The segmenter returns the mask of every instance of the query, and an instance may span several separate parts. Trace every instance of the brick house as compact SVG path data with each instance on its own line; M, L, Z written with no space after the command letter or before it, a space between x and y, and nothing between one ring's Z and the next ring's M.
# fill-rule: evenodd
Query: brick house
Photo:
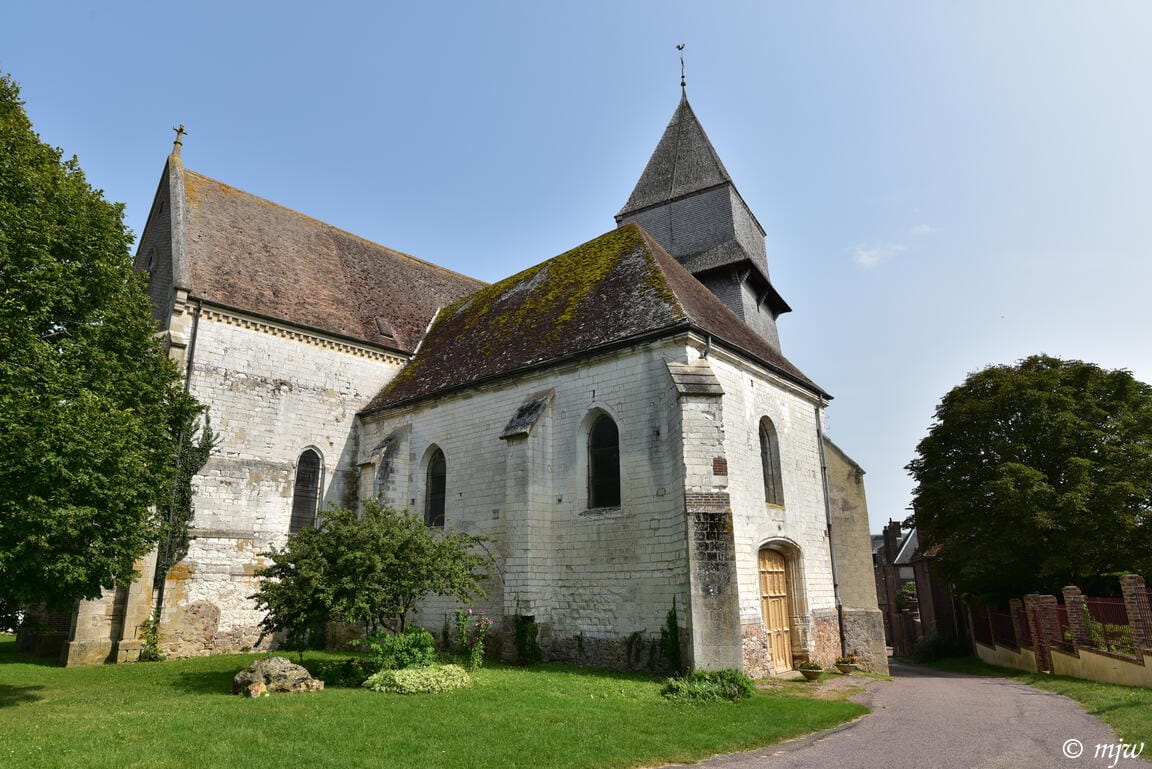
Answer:
M684 96L617 221L618 228L491 286L354 236L184 168L178 142L167 162L135 260L148 273L154 313L194 395L207 404L223 443L197 478L192 549L167 577L161 627L163 650L172 657L255 648L260 617L249 600L264 551L323 515L324 506L374 498L423 516L427 524L490 536L498 566L479 605L509 629L517 615L535 617L547 658L618 667L646 667L670 609L676 606L685 658L696 668L738 667L756 676L787 670L804 657L827 663L847 649L872 670L886 670L880 616L872 589L862 471L823 435L824 410L831 396L782 356L776 322L789 308L769 279L763 230L736 188ZM138 645L134 632L150 601L146 579L128 591L80 606L61 654L70 664L130 659ZM428 600L416 620L436 631L456 605Z

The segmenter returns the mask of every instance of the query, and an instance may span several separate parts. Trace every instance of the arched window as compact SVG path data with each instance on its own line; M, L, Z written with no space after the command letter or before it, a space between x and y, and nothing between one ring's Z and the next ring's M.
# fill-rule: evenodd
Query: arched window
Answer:
M588 470L589 474L588 497L588 508L618 507L621 502L619 439L618 429L614 421L606 414L601 414L594 422L589 433L588 446Z
M425 502L425 523L430 526L443 526L445 521L446 465L444 453L436 447L428 463Z
M299 457L297 464L289 529L290 533L315 526L322 471L322 459L315 449L306 449Z
M765 494L765 500L768 504L782 506L784 502L779 442L775 428L771 420L767 417L763 417L760 422L759 432L763 475Z

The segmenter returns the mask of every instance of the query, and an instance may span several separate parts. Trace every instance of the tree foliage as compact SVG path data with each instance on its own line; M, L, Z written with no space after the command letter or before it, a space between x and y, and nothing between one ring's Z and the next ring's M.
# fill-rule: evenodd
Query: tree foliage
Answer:
M936 409L934 422L907 468L916 482L913 520L921 536L921 548L937 554L940 573L962 592L986 595L1014 595L1037 590L1052 592L1067 584L1085 584L1098 575L1132 572L1151 573L1152 554L1152 389L1123 370L1107 371L1091 364L1037 355L1010 366L993 366L973 374L945 396Z
M274 563L257 574L264 579L254 597L258 607L268 613L260 625L264 635L285 631L288 644L300 649L320 639L328 621L362 624L369 633L384 628L403 633L408 612L426 595L451 595L464 602L481 593L481 584L491 559L474 551L480 538L429 528L421 519L409 513L388 508L367 500L359 514L344 508L330 508L318 527L293 532L283 550L273 549L266 554Z
M199 408L175 383L177 373L157 340L146 297L129 259L131 236L122 223L122 206L104 201L101 192L89 186L75 158L63 160L60 151L39 141L25 113L15 82L0 75L0 457L0 605L45 604L62 607L133 577L133 562L155 546L158 522L151 510L169 492L174 444L171 428Z

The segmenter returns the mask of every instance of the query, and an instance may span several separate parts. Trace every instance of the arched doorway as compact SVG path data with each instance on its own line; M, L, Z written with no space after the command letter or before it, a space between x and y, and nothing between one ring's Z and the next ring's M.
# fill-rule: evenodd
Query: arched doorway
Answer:
M778 550L766 547L759 551L759 572L762 615L771 652L773 673L779 673L793 669L792 649L792 609L790 601L787 561L785 554Z

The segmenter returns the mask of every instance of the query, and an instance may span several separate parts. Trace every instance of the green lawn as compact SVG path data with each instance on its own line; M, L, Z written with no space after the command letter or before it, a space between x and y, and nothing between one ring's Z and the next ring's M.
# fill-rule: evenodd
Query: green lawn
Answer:
M974 656L957 659L946 659L929 663L930 667L957 672L1003 677L1066 696L1082 704L1086 710L1111 726L1123 741L1129 743L1152 742L1152 689L1099 683L1080 679L1027 672L987 665Z
M666 702L658 695L660 681L651 678L553 666L530 668L488 667L477 672L474 688L445 694L402 696L347 689L250 699L230 695L230 678L258 655L229 655L159 663L63 669L15 655L11 636L0 636L0 767L106 767L115 769L260 765L282 767L421 767L632 767L691 761L716 753L756 747L836 725L867 712L864 707L841 700L812 700L803 684L786 685L739 703L694 705Z

